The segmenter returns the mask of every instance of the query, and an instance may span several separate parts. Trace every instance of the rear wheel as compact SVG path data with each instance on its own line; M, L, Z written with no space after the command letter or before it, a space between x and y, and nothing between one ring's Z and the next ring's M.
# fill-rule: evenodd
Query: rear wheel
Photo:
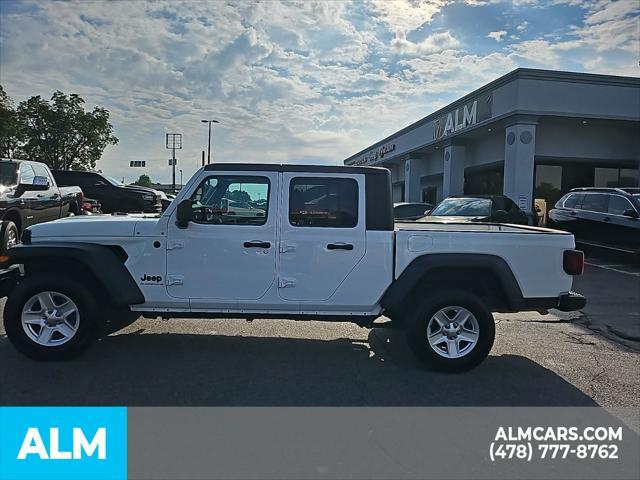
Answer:
M440 290L429 293L428 297L418 301L415 310L407 316L406 329L408 343L419 360L430 369L452 372L466 371L475 367L485 359L491 350L495 335L495 326L493 316L481 299L474 294L460 290Z
M48 273L42 273L26 278L17 285L7 300L4 312L4 327L10 342L24 355L37 360L61 360L75 357L88 347L95 338L98 330L99 316L93 296L89 290L74 278Z

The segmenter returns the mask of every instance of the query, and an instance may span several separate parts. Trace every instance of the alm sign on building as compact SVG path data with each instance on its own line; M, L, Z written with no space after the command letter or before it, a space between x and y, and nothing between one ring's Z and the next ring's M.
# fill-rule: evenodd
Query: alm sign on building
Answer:
M445 137L477 123L491 118L491 112L492 96L489 94L478 98L440 117L434 121L433 128L433 139L436 140Z

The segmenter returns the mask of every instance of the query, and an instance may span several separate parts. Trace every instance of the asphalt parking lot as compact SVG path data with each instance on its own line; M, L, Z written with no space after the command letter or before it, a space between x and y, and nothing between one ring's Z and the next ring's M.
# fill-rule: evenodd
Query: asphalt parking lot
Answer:
M351 324L260 320L250 323L240 320L141 320L99 342L80 359L62 363L40 363L24 358L13 349L0 328L0 404L7 405L97 405L298 406L572 406L637 407L640 403L640 342L616 334L632 332L640 311L640 279L636 273L588 265L587 273L576 281L575 288L590 297L584 313L562 314L554 311L544 316L537 313L497 314L497 335L492 354L478 369L462 374L443 374L422 370L404 343L402 331L388 328L364 329Z

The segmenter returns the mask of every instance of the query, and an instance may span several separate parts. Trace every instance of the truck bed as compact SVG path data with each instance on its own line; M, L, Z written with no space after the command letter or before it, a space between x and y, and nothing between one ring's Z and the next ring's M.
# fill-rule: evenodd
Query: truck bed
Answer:
M525 298L541 298L557 296L559 292L570 292L573 278L563 270L563 251L576 248L573 235L565 232L539 227L506 224L406 222L396 224L395 276L396 280L414 259L425 254L463 254L468 253L490 255L502 258L511 269Z

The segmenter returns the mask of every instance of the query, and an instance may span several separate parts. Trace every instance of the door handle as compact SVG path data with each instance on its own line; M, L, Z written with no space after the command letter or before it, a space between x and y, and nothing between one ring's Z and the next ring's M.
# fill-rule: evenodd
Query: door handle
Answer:
M260 248L267 249L271 247L271 243L269 242L257 241L246 241L248 242L244 242L244 247L247 248Z
M354 248L353 244L341 243L332 243L327 245L327 249L330 250L347 250L349 251L354 249Z
M576 215L576 212L575 211L571 211L570 210L569 215L574 216Z
M610 222L611 218L609 217L604 217L603 220L605 222Z

